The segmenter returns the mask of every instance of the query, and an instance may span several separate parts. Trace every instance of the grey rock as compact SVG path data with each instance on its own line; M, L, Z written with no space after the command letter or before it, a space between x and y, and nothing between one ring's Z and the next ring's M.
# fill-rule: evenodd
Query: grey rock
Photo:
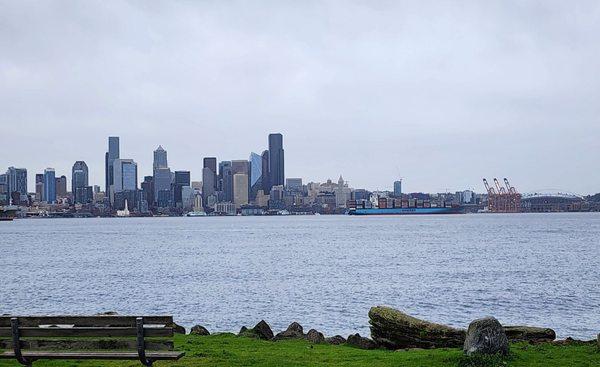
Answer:
M377 349L378 347L377 343L374 341L368 338L360 336L360 334L356 333L358 334L350 335L347 340L347 345L362 349Z
M200 325L196 325L191 328L190 335L208 336L210 333L206 328Z
M295 339L302 339L305 337L303 332L303 328L299 323L295 322L291 323L286 330L277 334L274 338L274 340Z
M509 342L503 327L498 321L498 320L492 317L485 317L487 318L478 319L471 322L467 330L463 350L467 355L480 354L493 355L497 354L506 355L509 353Z
M325 339L324 335L320 332L314 329L310 329L306 335L306 339L311 342L316 344L325 343Z
M273 339L273 333L269 325L263 320L262 320L253 327L255 328L249 329L245 327L245 326L241 328L239 335L240 336L256 338L264 340L269 340Z
M337 345L341 345L346 343L346 339L343 337L339 335L334 335L336 336L326 338L326 340L325 340L328 344Z
M371 336L377 344L391 350L410 348L436 348L459 347L463 345L465 338L465 331L461 329L457 329L444 325L434 323L418 319L393 308L382 306L379 306L370 308L369 315L369 321L371 325Z
M533 343L550 342L556 340L556 335L555 331L549 328L534 327L528 326L505 326L504 330L510 342L524 342L522 341Z

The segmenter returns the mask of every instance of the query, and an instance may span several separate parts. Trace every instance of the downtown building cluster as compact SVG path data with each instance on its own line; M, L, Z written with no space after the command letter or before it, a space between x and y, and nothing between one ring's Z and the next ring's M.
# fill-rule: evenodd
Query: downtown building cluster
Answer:
M27 169L11 167L4 174L0 174L0 205L21 206L21 216L115 216L126 209L127 215L143 216L166 215L241 215L314 214L340 214L354 206L368 207L381 205L382 200L404 199L409 206L424 201L470 205L477 209L485 204L486 197L468 190L456 193L430 194L419 193L403 194L401 181L395 181L391 191L369 191L365 189L354 189L340 176L337 181L303 183L302 178L290 178L285 176L285 154L282 134L277 133L268 135L268 147L261 154L250 153L248 159L230 160L219 160L215 157L203 157L200 172L194 174L202 180L192 181L191 170L172 170L169 163L167 150L160 146L153 151L152 174L140 177L137 162L133 159L120 156L120 137L109 137L107 150L104 156L104 187L89 184L89 169L85 161L76 161L72 167L69 187L65 175L58 176L53 168L48 168L35 175L35 193L27 192Z

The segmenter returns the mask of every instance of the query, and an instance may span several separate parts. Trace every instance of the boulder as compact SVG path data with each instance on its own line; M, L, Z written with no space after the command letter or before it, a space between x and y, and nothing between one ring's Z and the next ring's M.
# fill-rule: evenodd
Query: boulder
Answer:
M286 330L277 334L274 338L274 340L295 339L302 339L305 337L303 332L303 328L299 323L295 322L291 323Z
M378 347L377 343L374 341L368 338L364 337L357 333L358 334L350 335L347 340L347 345L362 349L377 349Z
M306 339L311 342L317 344L325 343L325 339L324 335L320 332L314 329L310 329L306 335Z
M177 334L186 334L186 329L182 326L179 325L174 322L166 326L173 328L173 332Z
M343 337L339 335L336 335L332 337L329 337L325 339L326 343L333 345L341 345L346 343L346 339Z
M533 343L548 342L554 341L556 339L556 335L555 331L549 328L534 327L528 326L505 326L504 330L510 342L529 342Z
M249 329L245 327L245 326L241 328L239 335L240 336L256 338L264 340L269 340L273 339L273 333L269 325L263 320L262 320L253 327L255 328Z
M479 354L494 355L498 354L503 355L507 355L509 352L509 342L503 327L498 321L498 320L492 317L485 317L487 318L478 319L471 322L467 330L463 351L468 355Z
M424 348L461 347L465 339L465 331L447 326L426 321L415 318L395 309L383 306L378 306L370 309L369 314L371 329L371 335L374 341L379 345L392 350L411 348Z
M210 333L206 328L200 325L196 325L191 328L190 335L208 336Z

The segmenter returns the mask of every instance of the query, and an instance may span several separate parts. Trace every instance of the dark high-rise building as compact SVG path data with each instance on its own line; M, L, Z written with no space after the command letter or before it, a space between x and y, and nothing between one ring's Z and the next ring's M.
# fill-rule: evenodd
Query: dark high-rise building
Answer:
M172 194L171 186L173 182L173 175L169 167L168 167L167 152L160 144L153 154L153 179L152 183L153 189L152 202L148 201L149 205L156 203L158 207L168 207L173 198L166 198ZM161 199L159 203L159 191L165 191L160 196Z
M217 162L217 158L213 157L205 157L203 160L203 168L208 168L213 172L214 176L215 177L211 180L214 184L213 190L217 190Z
M48 203L56 203L56 183L55 170L52 168L48 168L44 170L44 200Z
M284 164L284 160L283 137L279 132L274 134L269 134L269 182L269 187L284 185L285 181Z
M62 176L56 178L56 194L57 198L65 198L67 195L67 180L66 176L62 175Z
M82 187L77 187L75 190L74 196L76 199L75 203L80 204L87 204L93 202L94 193L93 192L93 187L91 186L84 186Z
M74 200L74 202L80 204L87 203L89 198L87 196L88 194L86 190L78 190L78 188L84 188L89 186L89 175L88 168L87 164L83 161L76 161L72 168L72 193ZM87 195L83 199L80 194Z
M114 183L114 170L113 165L115 159L119 159L120 155L119 150L119 137L108 137L108 150L105 155L105 193L109 198L111 194L111 187Z
M225 161L220 163L220 171L219 175L221 176L221 187L220 189L223 193L223 201L228 202L233 202L233 178L232 165L231 161Z
M208 200L210 196L215 195L215 182L216 176L212 170L212 169L208 167L204 167L202 171L202 194L203 204L207 209L210 205L209 200Z
M191 186L190 175L190 171L175 171L174 180L172 187L173 189L173 198L175 205L182 204L182 188L185 186Z
M402 184L401 180L394 182L394 196L397 197L401 197L402 195Z
M266 150L262 152L262 172L263 176L262 189L264 194L269 194L270 190L270 185L269 164L269 152L270 151Z
M27 171L25 168L21 168L9 167L6 173L7 188L7 192L10 194L17 192L23 196L27 196Z
M154 190L154 176L146 176L145 175L144 180L141 184L142 196L142 200L145 200L149 207L153 206L155 201Z

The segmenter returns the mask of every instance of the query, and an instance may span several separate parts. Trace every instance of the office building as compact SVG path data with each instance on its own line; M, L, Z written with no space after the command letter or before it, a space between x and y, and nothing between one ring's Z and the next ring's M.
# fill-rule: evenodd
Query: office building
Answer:
M256 197L258 191L263 189L263 160L262 156L255 153L251 153L250 158L250 166L249 199L253 201Z
M120 157L119 149L119 137L108 137L108 150L105 154L105 192L107 196L111 197L111 188L114 183L114 161Z
M233 175L233 189L234 203L237 209L244 205L248 205L248 175L241 173L237 173Z
M215 182L216 176L211 168L212 167L204 167L202 171L202 190L203 202L206 208L208 208L211 201L210 197L215 195Z
M244 174L248 176L249 176L249 162L246 160L233 160L232 162L231 160L232 166L232 171L234 175L237 174Z
M72 168L72 176L71 183L72 188L71 190L74 198L74 202L79 204L87 202L88 198L86 197L84 201L83 198L78 196L78 191L81 194L85 193L87 195L87 190L76 190L79 188L85 188L89 186L89 175L88 168L87 164L83 161L76 161Z
M397 197L401 197L402 195L402 184L401 180L394 182L394 188L393 186L394 196Z
M195 195L194 190L191 186L183 186L181 189L181 206L184 212L188 212L193 210L194 204Z
M209 168L212 173L214 177L211 178L211 182L213 183L213 189L215 192L218 188L217 171L217 158L215 157L205 157L203 160L203 168ZM204 177L203 180L204 182Z
M66 198L67 196L67 180L66 176L62 175L62 176L56 178L56 197L59 199Z
M217 180L217 190L220 191L224 191L223 184L224 169L227 167L231 168L231 161L222 161L220 162L219 163L219 170Z
M172 185L173 195L173 200L176 206L181 206L182 202L182 188L187 186L191 188L190 171L175 171L174 180Z
M137 164L131 159L115 159L113 162L113 192L132 191L137 191L137 176L138 178Z
M262 187L263 193L267 194L268 195L269 194L271 185L270 184L269 162L269 152L270 151L266 150L262 152L262 173L263 177L262 181Z
M233 174L232 165L230 161L221 163L225 163L222 168L222 178L221 189L223 197L223 201L228 202L233 202Z
M27 171L25 168L21 168L9 167L6 173L6 178L7 192L10 194L17 192L22 196L27 196Z
M302 178L288 178L287 177L285 186L287 190L288 190L296 192L302 192L303 187L303 183Z
M284 166L284 160L283 137L281 133L269 134L269 169L270 187L278 185L284 185L285 181Z
M157 169L168 168L167 153L167 152L160 144L159 146L153 153L153 172L156 172Z
M155 201L154 190L154 176L145 176L143 182L141 183L142 199L142 200L146 202L149 207L154 205Z
M159 193L162 191L171 192L171 184L173 180L173 175L169 167L165 168L158 168L154 170L154 177L153 181L154 193L154 198L158 205ZM164 204L165 194L162 194L162 199L161 204ZM167 206L157 205L160 207L165 207ZM170 202L170 199L166 200Z
M56 183L55 170L52 168L48 168L44 170L44 201L50 204L56 202Z
M75 202L77 204L88 204L93 202L94 198L94 194L93 187L91 186L84 186L80 187L77 187L75 193L74 192Z
M35 179L35 197L37 201L43 201L44 199L44 184L43 186L44 178L44 174L36 174Z

